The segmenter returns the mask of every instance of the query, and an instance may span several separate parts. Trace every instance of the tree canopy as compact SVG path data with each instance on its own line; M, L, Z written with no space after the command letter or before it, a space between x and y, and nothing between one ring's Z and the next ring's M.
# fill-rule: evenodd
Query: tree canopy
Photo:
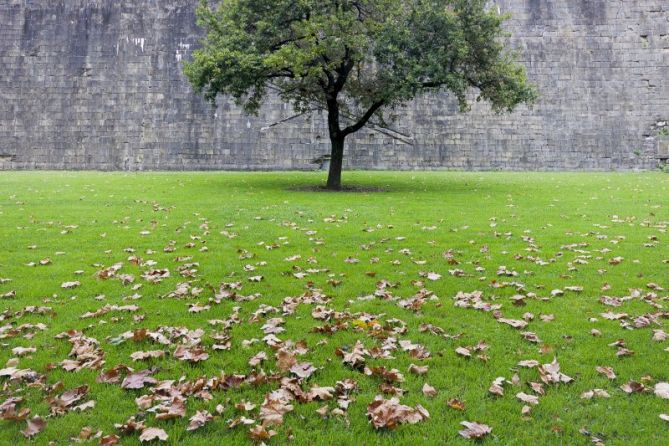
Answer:
M488 100L495 111L511 111L520 103L532 101L536 95L534 87L528 84L523 66L515 62L515 54L505 48L502 24L506 17L486 9L485 0L225 0L211 4L203 0L197 12L198 24L207 31L200 48L194 52L192 61L185 64L185 73L195 88L213 102L219 94L231 96L249 113L257 113L270 88L299 111L307 111L316 105L328 111L328 127L332 144L332 162L328 186L337 190L341 185L341 165L345 138L365 126L373 116L383 122L384 111L401 105L423 93L447 91L456 96L463 111L468 109L467 96L473 87L478 93L477 100Z

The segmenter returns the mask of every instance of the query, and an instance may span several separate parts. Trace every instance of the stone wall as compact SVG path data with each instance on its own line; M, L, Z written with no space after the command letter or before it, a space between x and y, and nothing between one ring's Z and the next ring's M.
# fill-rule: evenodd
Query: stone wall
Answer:
M193 93L181 70L181 62L189 57L199 38L194 16L195 0L0 0L0 169L79 169L128 170L151 169L313 169L312 160L328 152L328 138L322 115L300 118L267 129L268 125L292 115L291 107L274 99L255 117L246 116L231 103L222 99L217 110ZM402 118L393 128L406 136L396 139L374 130L364 130L349 140L346 154L348 167L384 169L508 169L553 170L654 168L658 149L667 143L663 124L669 120L669 1L657 0L495 0L490 7L513 14L507 26L533 81L540 87L541 99L531 110L523 106L510 115L493 115L485 104L478 104L466 115L458 114L455 102L447 94L419 98L402 111Z

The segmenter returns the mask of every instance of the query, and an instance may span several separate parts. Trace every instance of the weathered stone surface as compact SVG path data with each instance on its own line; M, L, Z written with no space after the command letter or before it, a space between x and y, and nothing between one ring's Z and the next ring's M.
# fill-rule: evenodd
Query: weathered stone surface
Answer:
M328 151L328 138L322 115L296 119L268 130L262 127L292 115L291 107L272 100L257 117L245 116L231 103L222 100L217 111L193 93L181 71L181 61L187 59L198 40L193 0L0 0L0 169L46 168L53 169L313 169L310 161ZM542 99L531 109L524 107L509 115L493 115L485 104L475 104L470 114L458 115L455 102L445 94L419 98L406 108L395 128L413 139L412 146L367 129L349 140L346 161L349 167L410 169L419 168L560 170L653 168L663 140L660 124L669 120L669 4L664 0L496 0L490 6L513 16L507 26L533 81L539 85Z

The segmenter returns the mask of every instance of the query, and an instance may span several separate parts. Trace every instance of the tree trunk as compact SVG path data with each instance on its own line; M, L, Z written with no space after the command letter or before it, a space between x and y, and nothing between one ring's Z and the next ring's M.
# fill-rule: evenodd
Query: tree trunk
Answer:
M338 136L331 136L331 157L328 178L326 188L330 190L334 190L338 191L341 190L341 178L343 157L344 149L345 137L337 135Z

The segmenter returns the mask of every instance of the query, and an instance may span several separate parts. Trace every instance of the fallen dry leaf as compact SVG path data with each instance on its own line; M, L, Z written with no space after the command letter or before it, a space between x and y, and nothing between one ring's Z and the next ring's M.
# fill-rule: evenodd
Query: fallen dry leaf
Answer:
M553 362L549 364L544 364L538 368L541 378L544 383L549 384L570 383L574 379L560 372L560 364L557 362L557 358L554 358Z
M484 437L492 432L492 428L487 425L474 422L463 421L460 424L467 428L458 432L463 437L467 439L480 439Z
M151 376L153 374L153 370L147 369L149 370L143 370L126 376L121 385L122 389L139 389L143 388L147 384L152 385L158 382L156 379Z
M36 416L31 419L26 420L27 425L25 429L20 431L26 438L30 439L44 430L46 426L46 422L41 416Z
M144 443L145 442L149 442L155 440L163 441L167 441L169 435L162 429L153 427L149 427L144 429L141 434L139 438L140 442Z
M504 392L503 385L506 380L504 377L497 377L493 382L490 387L488 391L494 395L503 396Z
M310 377L314 373L318 370L312 364L307 362L308 363L299 363L294 365L290 368L290 372L297 376L298 378L302 379L306 379Z
M634 381L629 381L621 386L620 388L626 393L630 394L635 393L641 393L645 391L646 387L641 383Z
M419 366L415 364L411 363L408 370L412 373L418 375L424 375L428 373L429 368L430 367L426 365L424 366Z
M165 352L160 350L154 350L152 351L139 351L131 353L131 358L133 361L137 361L149 359L159 359L165 357Z
M591 399L594 397L609 398L610 396L607 391L606 391L602 389L592 389L581 394L581 399Z
M367 406L367 415L375 429L394 429L400 424L404 423L415 424L429 418L429 413L420 404L413 408L400 404L399 399L395 397L388 400L384 399L381 395L377 395L372 403Z
M597 366L596 369L597 372L604 375L609 379L611 380L615 380L616 379L616 375L612 367L604 366Z
M535 405L539 404L539 398L536 396L527 394L523 392L519 392L521 393L516 394L516 396L519 400L523 402L531 405Z
M255 442L260 442L264 445L264 441L268 440L277 434L274 430L266 430L264 426L260 425L257 425L249 429L248 434L251 439Z
M669 399L669 383L665 382L660 382L655 385L654 393L661 398L665 399Z
M61 284L61 288L68 289L72 289L77 287L81 285L82 284L78 281L73 281L69 282L65 282Z
M189 424L186 431L191 431L196 430L203 426L207 423L213 420L213 416L209 412L205 410L200 411L198 410L189 420Z
M433 397L437 395L438 394L437 390L433 387L426 383L425 383L422 388L422 392L425 396L429 397Z
M449 399L447 402L447 406L455 410L461 411L465 411L465 406L464 402L458 399Z

